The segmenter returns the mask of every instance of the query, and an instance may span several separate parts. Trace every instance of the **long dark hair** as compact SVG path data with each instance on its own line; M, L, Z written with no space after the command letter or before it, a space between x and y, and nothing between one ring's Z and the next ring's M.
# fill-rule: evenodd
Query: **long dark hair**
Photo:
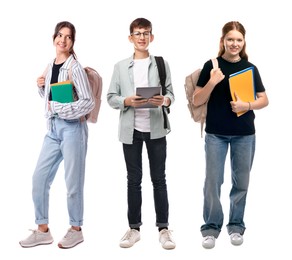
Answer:
M59 22L55 27L55 30L53 36L53 40L55 40L55 39L59 33L61 29L65 27L70 29L71 33L72 46L70 50L69 51L70 55L71 53L76 60L77 58L77 57L74 51L74 46L76 34L76 32L75 28L73 24L67 21L61 21L63 22Z
M225 24L222 29L222 35L220 39L220 42L218 56L222 56L225 52L224 43L224 38L228 32L232 30L236 30L240 32L243 36L244 40L245 38L246 31L244 27L240 22L236 21L232 21ZM239 54L241 58L248 60L248 56L246 52L246 41L240 53Z

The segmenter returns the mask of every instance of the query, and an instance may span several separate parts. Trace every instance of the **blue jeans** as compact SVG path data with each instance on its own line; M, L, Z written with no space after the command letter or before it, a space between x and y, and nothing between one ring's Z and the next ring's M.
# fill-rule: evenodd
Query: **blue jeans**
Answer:
M51 185L54 179L60 163L64 158L65 179L67 190L67 205L69 216L69 224L73 226L83 226L83 213L84 203L83 199L85 168L85 162L87 149L88 129L86 121L81 122L80 120L66 120L55 118L52 121L51 130L46 134L33 177L33 183L32 194L35 211L35 222L37 225L49 223L49 194Z
M228 234L237 233L243 234L245 230L244 215L247 194L249 183L250 173L252 166L255 150L255 135L235 136L226 136L222 135L206 134L205 139L206 173L204 187L204 201L203 216L205 224L201 226L201 232L203 236L213 235L216 239L220 234L223 223L223 215L222 206L220 201L221 187L224 181L224 169L226 157L228 150L229 145L230 147L231 176L232 186L229 196L230 202L229 221L227 225Z
M142 178L142 154L143 142L145 142L147 150L150 168L150 175L153 186L155 210L156 214L156 227L168 227L168 220L169 208L167 190L165 170L166 152L166 137L155 139L150 139L150 132L145 133L134 130L133 140L133 144L123 144L123 148L127 171L127 189L128 211L128 221L130 228L139 228L142 224L141 216L142 196L141 188Z

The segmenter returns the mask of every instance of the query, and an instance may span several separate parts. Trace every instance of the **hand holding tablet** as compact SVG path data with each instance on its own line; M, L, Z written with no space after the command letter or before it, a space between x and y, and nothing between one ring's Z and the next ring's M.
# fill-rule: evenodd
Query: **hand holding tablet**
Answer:
M161 87L137 87L136 90L136 95L142 97L138 99L140 100L147 99L151 98L155 96L160 96L161 94ZM158 106L148 103L145 104L135 108L155 108Z

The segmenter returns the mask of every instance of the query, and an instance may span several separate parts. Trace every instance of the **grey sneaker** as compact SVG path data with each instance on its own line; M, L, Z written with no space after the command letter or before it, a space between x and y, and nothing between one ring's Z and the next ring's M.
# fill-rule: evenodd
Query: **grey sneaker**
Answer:
M230 236L231 244L237 246L241 245L243 242L243 236L239 233L232 233Z
M133 229L129 229L122 238L120 242L120 247L124 248L128 248L133 246L134 244L140 240L140 232L137 230Z
M176 245L172 237L171 231L166 229L162 229L159 233L159 240L161 244L164 249L173 249L177 246Z
M71 228L69 228L66 234L58 244L58 247L61 248L68 249L66 248L71 248L75 246L84 241L83 234L82 235L82 230L78 231L75 230Z
M31 232L32 230L32 234L25 239L20 241L19 243L22 247L27 248L36 246L41 245L45 245L50 244L54 241L49 229L47 232L42 232L39 230L38 229L34 230L30 229Z
M206 249L211 249L215 247L215 240L216 240L214 236L205 236L204 238L203 236L202 246Z

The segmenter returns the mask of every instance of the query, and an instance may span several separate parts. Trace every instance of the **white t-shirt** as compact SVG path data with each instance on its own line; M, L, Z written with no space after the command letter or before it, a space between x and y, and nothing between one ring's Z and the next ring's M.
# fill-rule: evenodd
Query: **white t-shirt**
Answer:
M148 82L148 71L150 60L149 56L148 58L134 60L133 72L134 78L134 82L135 88L138 87L149 87ZM142 132L150 132L150 112L149 108L135 108L135 121L134 128L139 131Z

